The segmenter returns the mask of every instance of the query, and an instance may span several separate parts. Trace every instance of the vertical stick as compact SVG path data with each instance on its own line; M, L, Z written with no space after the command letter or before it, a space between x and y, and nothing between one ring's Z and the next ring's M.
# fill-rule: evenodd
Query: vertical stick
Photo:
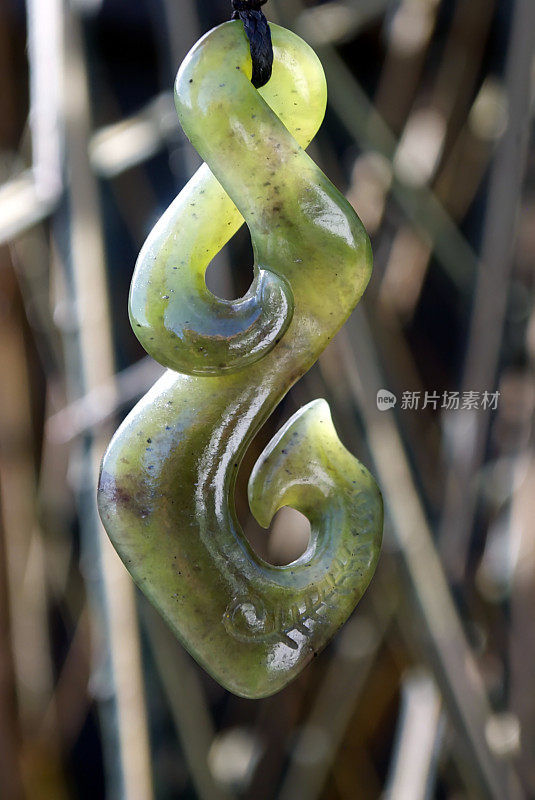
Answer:
M150 800L153 796L148 735L141 665L140 646L133 585L101 526L96 506L96 480L101 456L109 437L107 431L89 437L82 468L81 519L85 541L85 565L90 578L88 582L92 603L100 618L100 640L102 669L111 699L104 717L106 736L105 746L109 784L108 797L132 800ZM74 345L79 359L78 395L90 391L112 379L115 371L106 282L104 245L97 184L90 167L88 148L90 129L90 103L88 94L87 77L79 20L68 9L66 13L65 64L66 161L70 182L69 202L70 220L71 279L77 326Z

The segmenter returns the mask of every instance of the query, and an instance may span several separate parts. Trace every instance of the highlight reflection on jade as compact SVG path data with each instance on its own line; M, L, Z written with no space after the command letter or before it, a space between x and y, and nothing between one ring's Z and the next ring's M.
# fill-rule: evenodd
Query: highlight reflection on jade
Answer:
M378 558L382 532L382 502L374 478L339 442L326 401L317 399L294 414L261 455L249 480L249 503L256 520L266 528L279 508L289 504L307 516L311 525L310 545L298 560L281 568L266 563L252 551L235 516L234 493L237 470L250 441L290 387L309 369L355 307L369 279L372 260L368 237L353 209L302 149L311 141L323 118L326 101L325 79L319 60L301 38L272 24L274 60L272 80L258 91L252 86L249 47L240 21L233 21L212 30L196 44L180 68L175 85L177 113L184 130L205 162L157 223L140 252L131 287L130 314L133 329L148 353L170 369L136 406L116 432L103 459L99 490L99 510L108 534L136 582L156 606L190 653L225 687L244 697L263 697L283 688L326 643L349 616L371 579ZM255 279L246 296L234 302L218 299L205 287L205 270L213 257L246 220L255 253Z

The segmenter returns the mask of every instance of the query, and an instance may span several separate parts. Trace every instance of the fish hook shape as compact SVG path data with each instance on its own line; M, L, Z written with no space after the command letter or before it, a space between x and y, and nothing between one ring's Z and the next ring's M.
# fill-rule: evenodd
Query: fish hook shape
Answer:
M312 533L305 553L290 565L274 567L257 556L244 536L235 512L234 491L239 466L249 443L292 385L310 368L355 307L369 280L372 261L369 239L355 211L304 151L322 122L326 103L326 84L321 64L311 48L292 32L271 24L274 56L272 80L258 91L251 83L251 58L242 23L234 20L211 30L195 45L180 68L175 85L176 108L183 129L205 162L158 221L141 250L131 287L130 315L133 328L147 352L169 369L135 407L116 432L103 459L98 496L100 515L110 538L134 580L156 606L185 647L210 674L232 692L251 699L271 695L293 679L348 618L373 576L381 545L383 511L380 492L369 471L339 442L326 401L315 400L295 413L260 456L249 480L249 503L256 520L266 529L281 506L293 506L309 518ZM251 236L255 258L253 285L244 297L233 302L216 298L205 286L205 272L210 261L246 220Z

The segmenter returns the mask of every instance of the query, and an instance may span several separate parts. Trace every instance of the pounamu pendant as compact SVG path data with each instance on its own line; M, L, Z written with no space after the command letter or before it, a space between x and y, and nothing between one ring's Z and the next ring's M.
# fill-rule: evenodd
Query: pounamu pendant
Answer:
M279 507L290 505L307 516L312 528L307 552L288 566L271 566L255 554L242 533L233 505L237 470L250 441L289 389L313 364L357 304L370 277L372 261L369 239L352 207L304 151L323 119L326 102L325 78L319 60L307 44L288 30L271 25L274 59L272 79L258 91L251 83L251 57L241 21L230 22L213 29L194 46L179 70L175 87L177 113L185 132L205 162L155 225L140 253L130 291L130 317L134 331L149 354L169 369L121 424L104 455L99 487L99 510L107 532L130 573L192 655L221 684L240 696L256 698L273 694L294 678L348 618L372 577L380 550L383 511L380 493L370 473L339 441L325 400L312 401L294 415L261 454L249 481L249 505L259 524L267 528ZM218 300L205 286L205 270L213 257L246 220L255 253L254 280L245 297L235 301Z

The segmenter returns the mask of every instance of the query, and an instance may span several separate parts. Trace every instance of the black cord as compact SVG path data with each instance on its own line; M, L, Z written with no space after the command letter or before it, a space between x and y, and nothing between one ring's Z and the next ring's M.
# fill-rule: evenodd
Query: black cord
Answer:
M268 0L232 0L233 13L231 19L241 19L249 42L252 61L252 82L255 87L259 88L267 83L271 77L273 60L273 53L270 29L266 18L260 7L265 4Z

